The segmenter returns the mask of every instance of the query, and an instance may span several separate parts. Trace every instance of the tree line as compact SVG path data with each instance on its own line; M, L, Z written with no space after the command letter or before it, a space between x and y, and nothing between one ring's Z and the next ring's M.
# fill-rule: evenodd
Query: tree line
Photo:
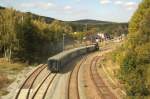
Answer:
M129 29L128 27L129 33L124 43L120 49L115 52L118 54L115 54L116 60L120 65L120 78L123 82L124 81L125 88L128 96L136 96L141 97L138 99L144 99L143 95L144 96L146 96L150 95L150 5L150 0L143 0L136 11L132 17L132 18L129 23ZM119 55L118 53L119 51Z
M30 63L37 62L41 62L43 58L44 59L62 50L61 41L62 43L62 36L64 32L67 35L72 32L72 27L65 23L57 20L54 20L54 21L50 23L46 23L42 18L36 19L33 18L33 16L26 13L20 13L13 9L0 9L0 53L1 57L4 57L9 60L7 61L14 60L18 60Z
M128 33L128 23L112 23L98 24L83 24L79 23L81 24L74 23L70 23L72 22L68 23L72 26L73 31L82 32L80 31L87 33L90 33L88 32L93 33L97 33L102 32L100 33L105 33L109 34L111 38L117 37L122 35L123 34L127 35ZM86 35L88 34L84 34Z

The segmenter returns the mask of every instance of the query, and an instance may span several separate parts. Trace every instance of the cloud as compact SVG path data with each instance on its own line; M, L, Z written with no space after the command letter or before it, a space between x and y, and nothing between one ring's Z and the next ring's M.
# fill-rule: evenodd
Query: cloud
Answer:
M18 8L22 8L24 10L25 8L25 11L32 9L38 10L36 9L40 10L38 9L45 11L49 11L54 14L69 14L73 13L75 9L71 8L73 7L69 5L64 6L53 4L55 3L47 2L49 3L45 2L37 2L33 3L29 2L31 3L23 3L18 6Z
M124 5L126 8L127 9L129 10L136 9L138 5L137 3L133 2L129 1L131 2L126 2Z
M71 10L72 8L72 7L68 5L64 7L64 10Z
M73 8L69 5L65 6L63 8L64 11L63 12L70 14L73 12ZM61 9L60 10L61 12Z
M100 0L100 4L108 4L112 2L111 0Z
M120 6L122 8L124 8L128 10L132 10L136 9L138 5L137 2L124 0L100 0L100 4L103 5L110 4L110 3Z
M111 0L112 3L119 6L124 9L130 10L134 10L138 7L138 3L133 1L129 1L121 0Z
M120 0L116 0L118 1L114 1L114 4L120 5L124 3Z
M53 3L49 2L48 3L44 2L37 2L33 3L22 3L20 6L20 7L25 8L34 8L45 9L46 10L50 8L55 6Z
M136 5L136 3L134 2L129 1L131 2L126 2L125 5L127 6L131 6Z

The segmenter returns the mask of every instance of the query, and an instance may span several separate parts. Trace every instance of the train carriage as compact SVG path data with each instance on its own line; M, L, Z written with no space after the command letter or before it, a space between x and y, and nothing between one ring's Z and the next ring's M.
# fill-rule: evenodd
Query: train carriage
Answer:
M91 45L83 47L73 49L66 51L64 51L54 56L49 58L48 61L48 66L49 70L51 70L53 72L60 72L61 70L64 66L66 64L69 62L74 58L80 55L86 54L86 53L90 52L95 51L97 47L95 46L97 45Z

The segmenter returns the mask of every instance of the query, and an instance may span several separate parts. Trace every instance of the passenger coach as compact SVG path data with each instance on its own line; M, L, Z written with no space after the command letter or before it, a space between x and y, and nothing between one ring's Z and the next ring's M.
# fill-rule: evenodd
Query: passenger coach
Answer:
M98 50L98 44L93 44L95 45L84 46L86 47L75 48L70 50L64 51L54 56L49 58L48 61L48 66L49 70L51 70L53 72L60 72L61 70L64 66L66 64L74 58L80 55L86 54L86 53Z

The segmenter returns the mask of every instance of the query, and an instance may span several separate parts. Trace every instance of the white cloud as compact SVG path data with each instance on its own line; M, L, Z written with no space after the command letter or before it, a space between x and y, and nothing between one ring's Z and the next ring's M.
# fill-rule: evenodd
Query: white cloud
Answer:
M25 8L38 8L47 10L48 9L55 6L53 3L49 2L48 3L44 2L36 2L34 3L24 3L20 5L20 7Z
M49 3L46 4L49 6L54 6L54 4L49 2Z
M116 5L118 5L122 8L124 8L128 10L133 10L137 8L138 4L136 2L123 0L100 0L100 4L104 5L107 4L112 3Z
M120 0L116 0L118 1L114 1L114 4L120 5L124 3Z
M112 2L113 1L107 0L100 0L100 4L108 4Z
M137 3L133 2L129 1L131 2L126 2L124 5L126 8L127 9L129 10L136 9L138 5Z
M124 5L128 6L132 6L136 4L137 3L133 2L129 1L131 2L126 2L126 4Z
M68 5L63 8L65 13L71 14L73 11L72 7Z
M68 5L64 7L64 10L71 10L72 8L72 7Z

